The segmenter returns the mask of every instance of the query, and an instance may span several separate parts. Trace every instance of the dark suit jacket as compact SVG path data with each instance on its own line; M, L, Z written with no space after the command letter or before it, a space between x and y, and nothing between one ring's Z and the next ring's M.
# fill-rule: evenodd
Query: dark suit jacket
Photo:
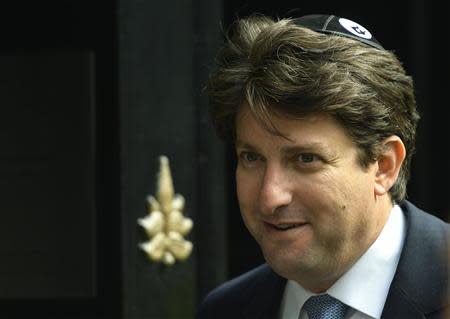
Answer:
M450 298L448 293L449 283L448 279L449 225L434 217L420 210L410 203L405 201L401 206L406 216L407 231L404 246L394 278L390 288L382 315L382 319L389 319L450 318L450 313L448 308ZM277 317L281 299L284 291L286 280L274 273L268 265L265 264L241 276L226 283L212 291L205 299L201 305L198 315L198 319L235 318L261 319Z

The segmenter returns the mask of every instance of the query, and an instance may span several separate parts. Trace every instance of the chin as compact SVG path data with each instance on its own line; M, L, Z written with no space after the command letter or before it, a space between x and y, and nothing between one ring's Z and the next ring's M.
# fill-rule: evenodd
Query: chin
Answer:
M295 249L281 251L281 249L263 249L263 254L266 261L276 273L285 278L301 283L309 280L312 278L326 278L333 277L332 273L336 272L336 260L321 250L313 249L309 246L302 246Z
M271 267L274 271L283 277L289 279L295 280L299 273L309 273L312 268L313 270L315 264L307 254L301 254L296 250L295 254L288 252L283 252L263 249L263 254L266 261Z

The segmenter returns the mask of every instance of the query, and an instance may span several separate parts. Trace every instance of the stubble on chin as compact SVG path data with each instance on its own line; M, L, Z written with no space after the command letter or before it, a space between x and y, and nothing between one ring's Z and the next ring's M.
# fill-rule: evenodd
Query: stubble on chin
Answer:
M262 249L265 260L277 274L289 280L293 280L308 290L315 292L321 292L327 289L346 271L346 267L339 267L336 265L343 265L344 261L339 259L339 245L329 245L324 252L323 247L319 248L312 246L307 249L302 255L289 255L288 251L275 253L272 251L266 251Z

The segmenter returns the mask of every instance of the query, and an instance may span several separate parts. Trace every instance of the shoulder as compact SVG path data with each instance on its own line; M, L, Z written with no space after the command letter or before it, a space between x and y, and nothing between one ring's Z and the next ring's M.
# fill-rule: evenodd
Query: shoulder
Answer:
M443 279L448 277L448 259L450 232L450 225L438 218L423 211L412 204L405 201L401 206L405 214L407 227L405 242L399 266L407 266L410 270L412 265L416 268L423 270L425 275L431 273L435 276L440 275Z
M416 236L425 237L429 239L429 244L440 244L444 245L448 244L450 231L450 225L442 220L418 208L408 201L404 201L400 206L405 214L407 222L408 228L408 234L414 237ZM438 246L441 248L444 246Z
M405 214L407 227L405 242L395 277L392 284L392 290L398 289L404 297L409 299L410 303L415 304L417 309L421 309L426 314L443 308L447 306L450 299L448 294L449 280L449 260L448 256L449 248L450 228L449 224L432 215L427 213L408 202L405 202L400 205Z
M267 264L264 264L246 273L223 284L216 288L207 295L199 307L199 312L197 318L201 319L206 318L236 318L241 317L240 315L250 304L259 301L255 301L262 292L266 293L282 293L282 286L284 286L284 279L275 274Z

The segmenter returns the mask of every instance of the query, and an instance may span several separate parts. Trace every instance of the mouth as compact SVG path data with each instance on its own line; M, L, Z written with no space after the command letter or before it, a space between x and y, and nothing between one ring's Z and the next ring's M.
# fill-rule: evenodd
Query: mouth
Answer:
M284 223L274 224L266 222L264 222L266 226L267 227L272 230L280 231L282 232L298 228L303 226L307 224L305 223Z

